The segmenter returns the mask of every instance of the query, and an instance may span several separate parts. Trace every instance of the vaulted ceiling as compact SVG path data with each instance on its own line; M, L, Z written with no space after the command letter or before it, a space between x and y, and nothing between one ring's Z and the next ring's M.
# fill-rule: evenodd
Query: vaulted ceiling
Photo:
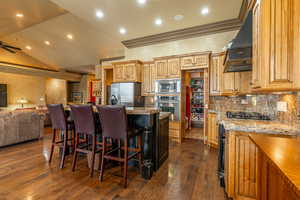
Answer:
M127 40L170 31L201 25L217 22L238 17L243 0L147 0L144 5L138 4L136 0L28 0L1 0L0 11L0 39L8 43L21 47L25 53L51 66L58 66L63 69L88 72L93 71L93 66L98 63L100 58L119 56L123 56L125 49L121 42ZM105 15L100 19L96 17L96 13L100 9ZM201 9L208 8L210 12L206 15L201 15ZM162 19L162 23L159 27L153 22L158 18ZM123 35L119 33L120 27L124 27L128 32ZM181 15L185 17L178 21L173 18L177 15ZM20 18L16 17L16 13L21 13L25 16ZM67 34L72 34L73 38L71 40L67 38ZM51 45L46 45L44 41L49 41ZM26 49L25 46L30 46L31 50Z

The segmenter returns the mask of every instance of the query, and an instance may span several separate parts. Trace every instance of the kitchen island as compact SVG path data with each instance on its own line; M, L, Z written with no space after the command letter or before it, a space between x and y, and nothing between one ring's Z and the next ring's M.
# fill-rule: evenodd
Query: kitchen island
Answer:
M151 177L144 177L150 172L146 171L151 167L150 171L157 171L164 162L168 157L169 153L169 119L170 113L166 112L160 112L159 109L150 107L126 107L127 118L128 122L128 126L134 128L139 129L143 129L142 141L143 145L143 154L142 152L143 166L144 166L142 172L143 177L147 179ZM94 168L99 170L99 161L100 160L96 159ZM134 146L137 141L134 140L130 141L130 145ZM89 164L90 162L91 157L89 155ZM97 113L97 108L93 110Z

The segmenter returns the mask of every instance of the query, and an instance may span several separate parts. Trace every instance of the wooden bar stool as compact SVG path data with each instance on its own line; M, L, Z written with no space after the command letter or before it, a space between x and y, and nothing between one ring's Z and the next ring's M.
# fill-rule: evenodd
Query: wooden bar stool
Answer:
M93 175L94 170L95 154L100 152L102 150L101 143L97 143L97 135L101 134L101 130L98 129L96 125L95 120L95 115L93 111L92 105L72 105L71 108L73 118L74 118L76 134L76 139L74 156L73 160L72 171L75 171L75 169L77 161L78 152L80 152L86 154L91 153L92 155L91 165L90 170L90 177L94 176ZM84 136L85 139L82 143L80 140L80 135ZM91 144L89 143L88 138L91 138L92 140Z
M61 147L62 149L62 156L60 164L60 168L63 168L67 151L68 146L68 142L71 141L71 145L72 145L74 150L75 142L74 122L72 120L68 120L62 104L51 104L47 105L52 125L53 132L51 148L50 152L49 163L51 163L55 146ZM58 130L61 133L59 137L64 136L60 140L56 141L56 134ZM71 133L71 138L69 138L69 133Z
M105 164L105 159L110 160L118 161L119 162L124 163L124 170L123 174L124 184L124 188L128 187L127 186L128 161L136 156L138 157L139 164L140 170L142 165L142 135L141 137L142 130L132 129L128 129L127 118L126 111L124 106L97 106L97 110L98 110L102 128L103 146L101 167L100 176L100 180L102 183ZM110 150L107 149L106 139L108 138L118 140L118 147ZM136 148L130 148L128 143L130 139L138 136L138 143ZM112 152L118 151L118 156L114 156ZM121 150L124 150L124 156L119 155ZM124 147L121 146L121 141L125 142L124 143ZM130 151L133 154L128 155Z

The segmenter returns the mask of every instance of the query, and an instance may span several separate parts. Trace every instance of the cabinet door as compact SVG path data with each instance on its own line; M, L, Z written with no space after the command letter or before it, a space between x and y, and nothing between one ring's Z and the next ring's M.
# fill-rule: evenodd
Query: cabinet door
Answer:
M213 56L212 59L212 63L210 69L210 94L213 95L218 95L220 92L220 82L221 70L223 63L224 56L222 55L218 55L220 56Z
M221 91L221 93L227 94L231 94L235 92L236 88L235 87L235 78L236 74L233 72L229 72L231 73L222 73Z
M154 63L152 64L150 64L150 77L151 75L150 82L150 93L153 94L155 93L155 89L156 73L156 68Z
M144 64L143 67L143 75L142 88L142 92L144 96L147 96L150 92L151 83L150 81L151 77L150 64Z
M132 64L134 63L130 64L126 64L124 68L124 81L135 81L133 82L137 81L137 76L136 71L137 73L136 68L136 64Z
M238 91L238 93L243 94L250 94L251 92L252 73L251 71L249 72L239 72L238 74L239 78L235 80L238 85L236 85L236 87Z
M113 74L114 82L120 82L124 80L124 65L115 65L113 69Z
M257 153L258 151L256 145L251 141L246 133L236 134L235 141L236 152L235 157L235 194L238 200L239 199L243 197L246 197L250 199L256 199L256 186L257 182L256 177L257 157Z
M209 66L209 55L207 54L203 55L199 55L195 56L195 66L197 66L199 68L208 68Z
M182 57L181 60L181 69L189 69L194 66L194 56L188 56L186 57Z
M253 9L253 56L252 75L252 88L254 89L261 88L262 86L262 82L261 84L262 78L262 63L261 49L262 51L261 34L262 36L261 30L262 22L261 17L262 19L261 10L261 6L260 1L257 1L257 2Z
M167 60L159 60L155 62L156 68L156 78L159 79L164 79L168 78L168 64Z
M209 113L208 116L208 143L214 146L215 147L217 147L218 143L218 130L216 114L212 113Z
M294 31L293 24L293 15L295 11L293 5L294 0L268 0L270 4L270 16L266 19L271 19L266 23L271 23L271 28L268 30L270 34L270 49L269 47L270 55L270 61L269 65L270 73L270 84L272 84L272 87L287 88L291 88L293 80L292 76L293 70L293 57L298 55L294 55L293 49L294 41Z
M181 71L180 64L180 59L178 58L174 58L176 59L169 59L168 62L168 77L171 78L180 78Z

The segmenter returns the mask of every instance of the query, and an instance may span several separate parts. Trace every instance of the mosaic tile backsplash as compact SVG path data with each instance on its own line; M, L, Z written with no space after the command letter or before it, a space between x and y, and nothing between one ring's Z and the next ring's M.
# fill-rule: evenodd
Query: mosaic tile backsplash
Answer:
M299 115L300 113L300 93L290 93L288 94L278 94L258 95L240 96L228 97L220 96L210 97L210 110L218 111L224 114L227 111L235 111L252 112L256 112L271 116L272 121L273 120L277 121L294 126L300 127ZM287 112L279 112L277 109L277 102L287 102Z

